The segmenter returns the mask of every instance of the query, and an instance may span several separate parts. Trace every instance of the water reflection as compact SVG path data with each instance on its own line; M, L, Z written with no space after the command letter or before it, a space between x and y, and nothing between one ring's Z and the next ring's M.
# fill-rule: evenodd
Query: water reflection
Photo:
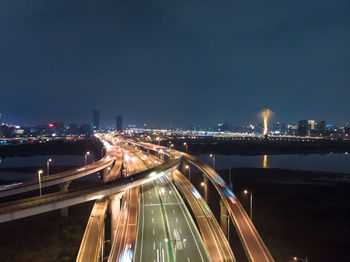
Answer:
M350 159L350 152L345 153L321 154L311 154L307 155L295 154L271 155L225 155L215 154L216 169L239 168L272 168L293 169L322 171L350 173L350 167L349 163ZM212 160L207 153L198 156L202 161L206 162L210 165L212 165Z
M266 153L263 158L263 168L268 168L267 157Z

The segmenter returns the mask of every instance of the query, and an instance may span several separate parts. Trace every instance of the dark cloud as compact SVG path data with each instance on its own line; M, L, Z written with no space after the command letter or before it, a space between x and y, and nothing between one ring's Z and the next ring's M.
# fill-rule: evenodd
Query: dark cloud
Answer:
M340 123L350 118L348 104L350 77L350 1L214 1L152 1L36 1L25 4L21 1L1 1L0 6L0 78L1 96L0 111L6 120L21 123L33 123L60 120L67 122L90 122L92 109L99 109L104 124L113 124L116 114L122 114L126 121L138 123L149 122L165 125L212 124L218 121L226 121L239 124L257 120L258 112L266 105L275 112L276 119L292 122L305 118L319 120L323 119Z

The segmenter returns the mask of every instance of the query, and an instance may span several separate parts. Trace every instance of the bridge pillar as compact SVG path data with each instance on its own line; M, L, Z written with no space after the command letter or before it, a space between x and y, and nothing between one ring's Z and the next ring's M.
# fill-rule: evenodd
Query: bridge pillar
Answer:
M102 231L103 232L99 235L101 236L100 241L100 261L103 262L104 260L104 253L105 237L105 226L103 226Z
M72 181L67 181L69 182L66 182L59 184L60 190L60 192L68 192L69 186L71 182ZM60 209L60 213L62 217L66 217L66 219L69 215L68 211L68 207L65 207Z
M228 216L228 212L226 207L222 199L220 199L220 224L223 231L226 236L228 235L228 220L229 222Z
M111 247L113 244L114 239L118 224L118 220L120 212L121 202L121 198L122 200L123 193L119 193L110 196L110 205L111 225Z

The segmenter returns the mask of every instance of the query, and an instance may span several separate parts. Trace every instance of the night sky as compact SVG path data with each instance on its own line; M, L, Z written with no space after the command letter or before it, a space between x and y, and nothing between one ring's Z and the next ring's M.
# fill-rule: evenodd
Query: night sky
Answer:
M123 115L125 123L153 123L160 126L177 125L185 126L201 124L213 125L224 120L237 125L258 121L259 111L268 106L274 113L274 119L289 123L304 119L324 120L341 124L350 119L350 0L230 1L196 1L192 0L182 1L71 1L17 1L1 0L0 5L0 83L1 93L0 112L3 116L3 121L18 124L47 123L53 121L62 121L66 123L91 123L92 110L100 110L102 126L114 124L116 115Z

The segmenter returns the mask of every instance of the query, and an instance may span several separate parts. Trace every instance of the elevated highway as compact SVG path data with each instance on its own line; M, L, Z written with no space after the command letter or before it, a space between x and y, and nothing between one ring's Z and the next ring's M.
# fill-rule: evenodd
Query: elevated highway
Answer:
M180 158L172 158L161 165L140 173L128 177L122 178L115 182L109 183L91 188L87 189L73 191L71 192L50 194L39 197L1 204L0 207L0 223L38 214L55 210L85 202L102 198L146 183L154 180L162 176L167 172L171 172L176 169L180 162Z
M172 173L171 178L175 184L179 189L188 203L193 213L201 233L204 242L209 254L212 261L236 261L234 255L228 242L220 226L212 212L207 204L200 194L186 177L177 170Z
M100 253L103 257L103 250L102 252L99 250L103 249L104 243L104 237L105 219L109 201L107 197L102 199L96 200L86 227L77 258L76 262L98 261Z
M41 187L43 188L63 183L77 179L94 173L104 169L112 165L115 160L108 155L96 162L83 167L81 167L76 169L58 173L52 175L46 176L41 177ZM1 188L0 191L0 198L3 197L14 195L39 189L39 182L38 178L29 180L18 183L11 185L11 184Z
M273 262L274 260L271 255L265 244L261 238L255 227L237 198L229 188L224 180L207 164L201 161L192 155L152 144L141 142L136 142L132 140L128 140L128 142L146 149L165 153L169 155L177 155L197 167L203 173L205 177L209 179L216 189L222 199L224 204L237 231L247 255L248 259L253 262Z
M255 262L270 262L274 261L269 251L255 228L255 227L237 198L232 192L229 188L224 180L207 164L203 162L191 155L182 152L183 158L198 168L213 184L223 200L232 221L236 228L239 235L244 248L247 254L249 260Z

